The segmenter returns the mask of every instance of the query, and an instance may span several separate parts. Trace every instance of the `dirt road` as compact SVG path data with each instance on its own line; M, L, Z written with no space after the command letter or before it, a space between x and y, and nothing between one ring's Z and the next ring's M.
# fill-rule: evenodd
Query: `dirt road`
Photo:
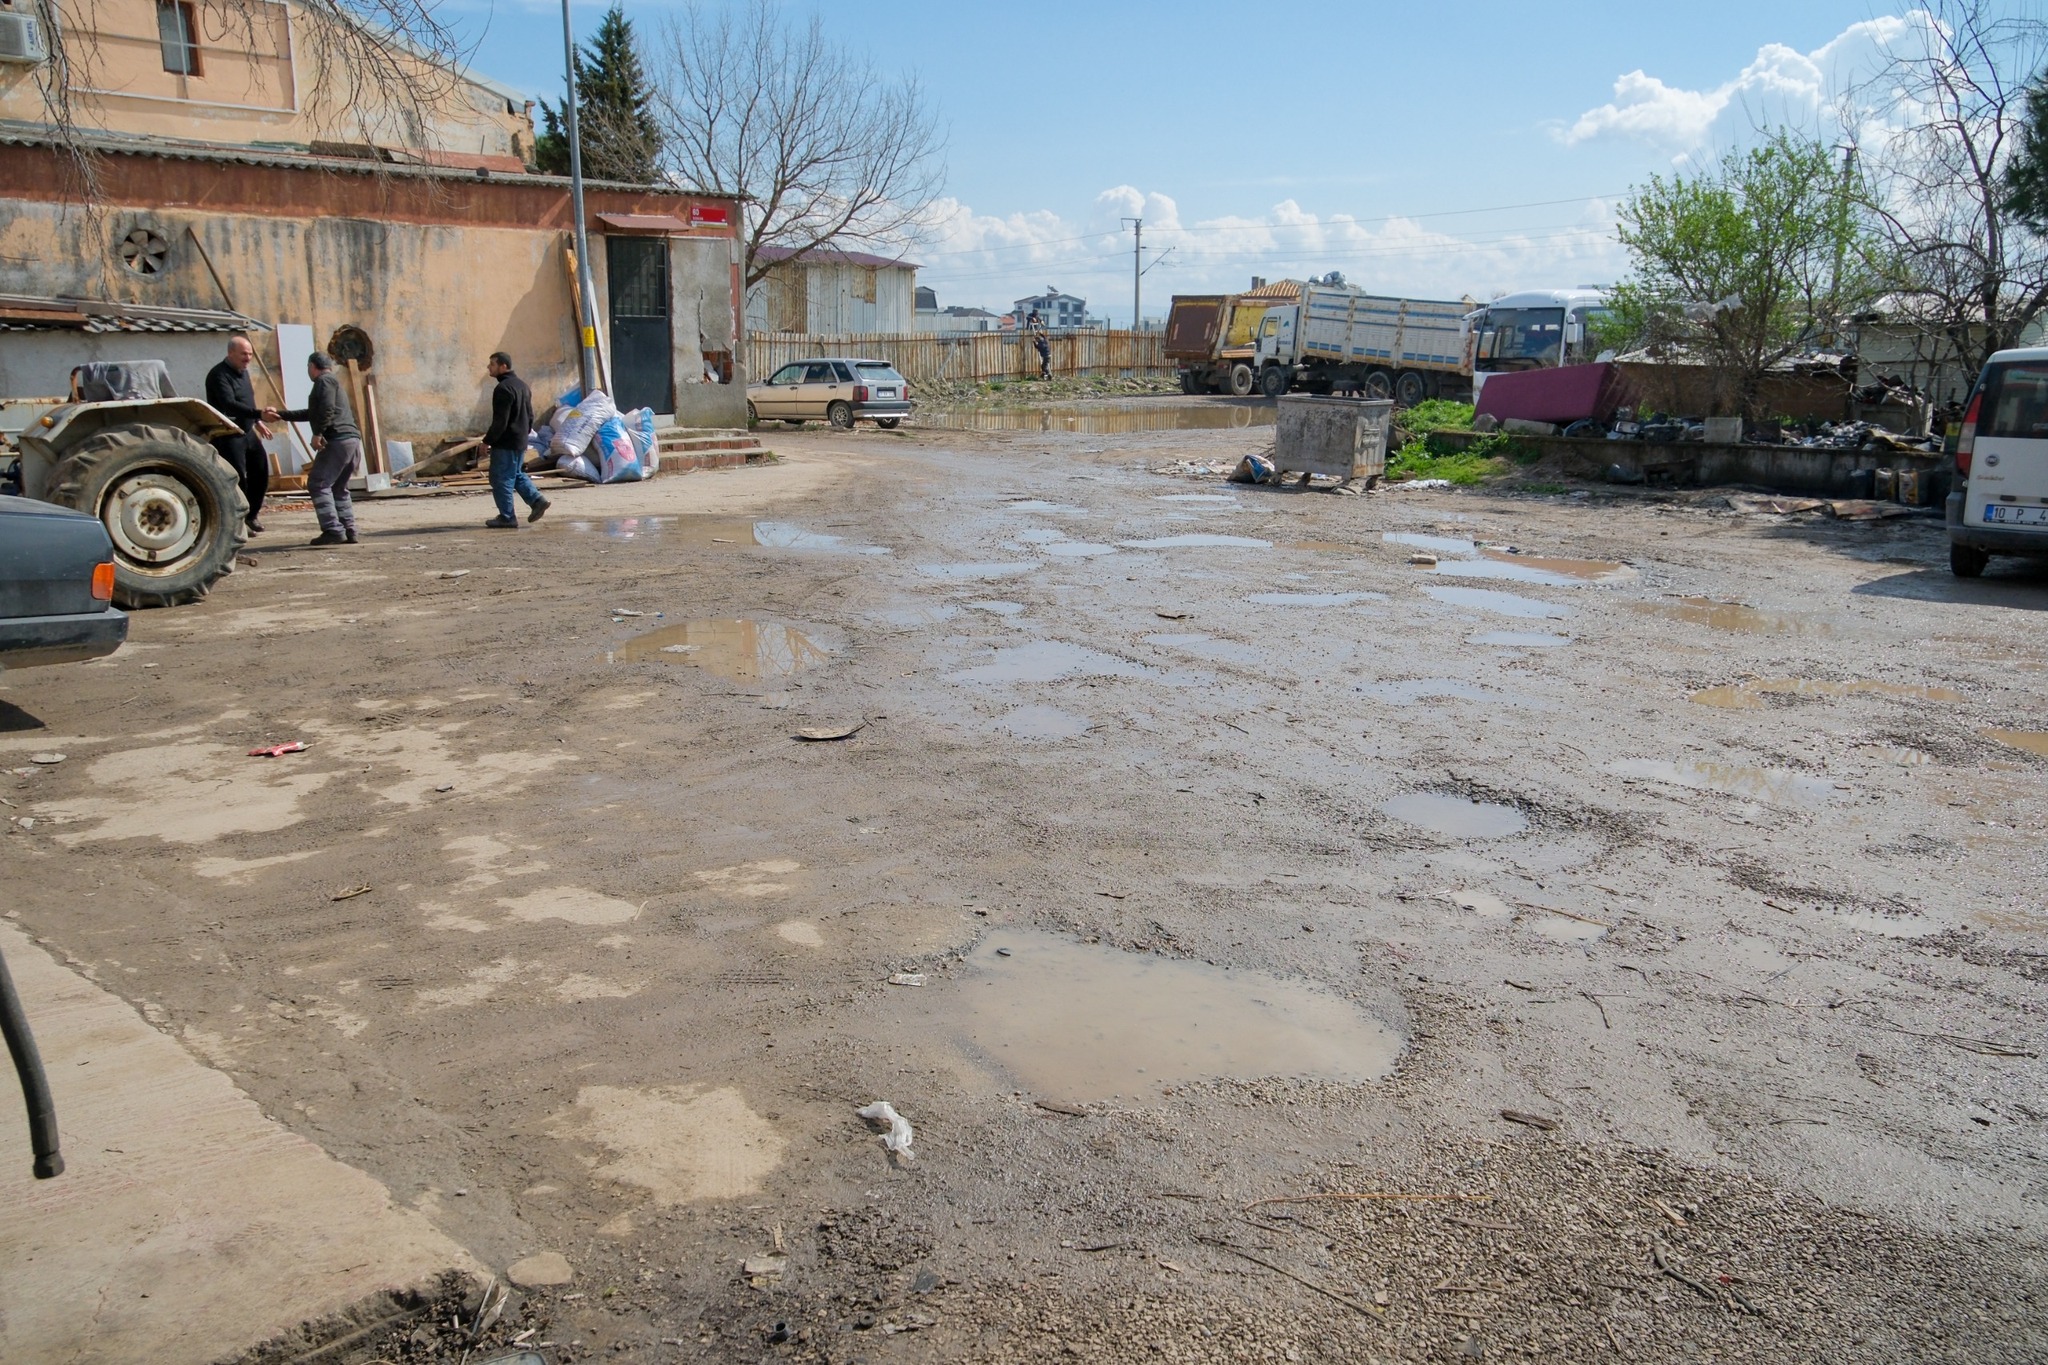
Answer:
M1259 447L1263 432L793 434L782 466L566 494L539 528L492 535L480 498L370 504L356 550L295 550L311 520L280 514L247 567L198 608L140 616L114 660L0 679L7 798L6 913L239 1084L273 1118L365 1173L490 1267L557 1253L574 1278L516 1300L471 1361L516 1340L557 1360L2018 1360L2044 1354L2043 1058L2048 576L2001 565L1979 584L1950 579L1939 525L1736 514L1708 499L1578 491L1303 493L1153 472ZM455 1360L469 1347L441 1316L326 1359ZM906 1161L853 1112L882 1099L916 1130ZM298 739L304 755L252 760L253 746Z

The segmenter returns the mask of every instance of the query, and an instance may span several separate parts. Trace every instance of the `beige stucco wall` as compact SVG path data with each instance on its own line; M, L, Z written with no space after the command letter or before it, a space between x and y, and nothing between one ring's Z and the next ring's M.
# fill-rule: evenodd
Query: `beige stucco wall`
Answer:
M227 307L185 231L194 228L239 311L269 323L307 323L321 346L338 327L352 325L368 333L377 351L373 369L385 436L427 446L443 436L480 432L488 422L490 382L482 370L490 351L509 351L542 407L578 381L578 350L561 233L542 230L381 222L348 218L282 219L173 210L109 211L103 220L57 204L6 201L0 210L0 293L86 296L178 307ZM729 240L674 238L671 244L678 420L682 425L744 425L744 384L701 384L703 350L732 348ZM163 274L148 280L106 265L108 241L145 219L175 245ZM51 343L0 332L0 376L39 373ZM161 348L181 391L199 392L205 371L184 372L194 348L184 338ZM302 368L304 356L277 357L273 337L256 342L264 363ZM604 326L603 240L593 239L600 323ZM88 338L76 337L82 360Z
M317 142L522 158L531 152L533 129L524 99L469 78L440 72L405 56L398 59L432 95L425 139L408 136L391 103L351 71L322 71L319 22L294 4L252 3L226 8L195 2L201 73L194 77L165 71L155 0L55 0L73 72L70 88L73 121L80 129L230 144L308 147ZM55 68L0 63L0 118L40 124L48 117L44 86Z

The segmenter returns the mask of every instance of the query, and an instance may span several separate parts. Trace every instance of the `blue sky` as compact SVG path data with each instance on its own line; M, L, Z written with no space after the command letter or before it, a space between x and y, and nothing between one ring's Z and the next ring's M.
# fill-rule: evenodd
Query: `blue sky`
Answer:
M1741 143L1759 121L1817 121L1828 96L1902 28L1902 8L1827 0L1719 0L1715 3L1413 3L1334 6L1081 3L871 4L820 8L828 32L887 68L918 74L948 130L948 182L928 235L908 251L942 301L996 308L1049 284L1086 296L1093 311L1128 324L1132 241L1118 218L1143 215L1148 245L1175 249L1145 276L1146 315L1157 315L1168 296L1334 269L1371 290L1443 298L1612 280L1626 269L1611 232L1614 201L1646 177ZM541 97L560 89L559 8L520 0L471 10L477 70ZM665 3L627 3L657 66ZM579 38L593 28L605 4L575 3Z

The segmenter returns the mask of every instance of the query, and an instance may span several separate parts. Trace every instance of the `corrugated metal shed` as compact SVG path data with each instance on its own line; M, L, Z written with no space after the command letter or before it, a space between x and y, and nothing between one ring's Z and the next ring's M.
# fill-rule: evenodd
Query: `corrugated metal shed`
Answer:
M267 324L231 311L170 308L102 300L21 295L0 295L0 332L81 331L90 334L125 333L227 333L271 330Z

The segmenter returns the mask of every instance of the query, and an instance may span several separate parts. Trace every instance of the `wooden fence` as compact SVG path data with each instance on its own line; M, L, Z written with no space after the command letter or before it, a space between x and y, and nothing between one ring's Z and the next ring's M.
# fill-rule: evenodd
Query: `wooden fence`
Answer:
M790 361L823 356L888 360L913 383L1033 377L1039 373L1038 356L1029 337L1017 333L821 335L771 332L747 334L744 343L748 379L760 383ZM1163 354L1163 336L1160 332L1100 331L1051 334L1050 368L1056 374L1171 370Z

